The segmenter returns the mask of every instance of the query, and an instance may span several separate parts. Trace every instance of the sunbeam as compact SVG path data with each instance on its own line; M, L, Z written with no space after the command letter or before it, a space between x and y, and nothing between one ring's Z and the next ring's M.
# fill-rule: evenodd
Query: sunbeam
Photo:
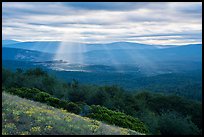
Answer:
M134 66L138 66L137 67L148 75L152 75L152 72L157 72L159 69L157 65L156 64L153 59L149 58L151 57L147 55L149 54L144 54L142 50L124 50L124 54L126 54L126 58L130 59L132 63L130 63Z
M80 44L83 42L83 38L81 37L79 37L75 38L74 43L72 39L66 34L64 34L64 40L62 41L61 42L55 54L54 59L54 60L59 61L57 62L62 64L56 64L58 65L53 64L53 67L62 70L62 69L68 71L83 71L83 65L85 64L84 59L83 53L85 52L86 48L83 44Z
M102 47L106 52L108 57L104 57L109 59L111 59L107 61L106 64L113 66L117 72L119 72L123 71L120 61L118 60L117 59L110 51L110 49L106 46L108 45L103 45Z

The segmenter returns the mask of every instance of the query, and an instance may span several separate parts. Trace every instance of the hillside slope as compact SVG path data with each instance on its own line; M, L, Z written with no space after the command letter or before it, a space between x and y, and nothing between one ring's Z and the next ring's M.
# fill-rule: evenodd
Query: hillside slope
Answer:
M101 135L105 134L110 135L122 135L126 134L135 135L140 135L140 133L127 129L108 125L101 122L70 113L64 110L55 108L44 104L21 98L17 96L14 96L4 92L2 92L2 135L8 134L13 135L23 134L42 135L49 135L53 134L58 135L88 135L97 134Z

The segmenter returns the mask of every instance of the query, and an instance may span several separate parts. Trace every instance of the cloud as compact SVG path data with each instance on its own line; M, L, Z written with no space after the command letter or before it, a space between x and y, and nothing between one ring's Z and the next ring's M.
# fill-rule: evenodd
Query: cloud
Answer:
M66 6L75 8L76 9L93 10L100 10L117 11L121 11L126 10L124 11L130 10L134 10L136 8L141 8L142 5L143 7L145 3L141 2L69 2L64 4L66 5Z
M52 3L48 2L3 2L2 5L2 31L3 39L14 39L23 41L48 40L54 40L91 43L104 43L120 41L128 41L151 44L174 44L197 43L202 43L202 2L188 3L164 2L160 3L142 2L132 2L134 3L124 2L113 3L107 2L69 2L65 3L59 2Z

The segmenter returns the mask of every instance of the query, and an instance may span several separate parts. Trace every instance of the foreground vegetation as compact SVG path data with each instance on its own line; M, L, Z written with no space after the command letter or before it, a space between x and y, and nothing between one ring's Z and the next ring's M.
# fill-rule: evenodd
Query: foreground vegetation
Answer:
M31 69L24 72L20 68L15 72L3 69L2 74L2 84L6 90L13 88L16 89L24 87L27 87L28 89L33 88L41 92L49 94L49 96L45 95L53 98L57 98L59 100L53 99L47 99L49 105L63 104L63 102L69 102L69 105L66 105L66 110L75 112L83 116L88 116L105 122L111 124L119 125L125 127L135 130L139 130L143 131L147 126L147 129L143 132L149 132L149 134L159 134L166 135L177 134L175 135L186 134L190 135L193 134L202 134L202 105L200 102L187 99L183 97L172 95L157 94L145 91L143 91L136 93L132 92L128 92L121 88L117 86L105 86L83 85L79 84L75 79L69 83L64 82L59 80L52 76L48 75L48 73L38 68L35 69ZM138 121L144 122L144 127L140 125L138 126L134 125L133 123L141 123ZM125 115L126 119L124 121L122 120ZM132 121L131 125L128 121ZM59 105L54 107L60 107ZM114 112L116 115L112 115Z
M32 101L15 96L11 95L7 93L3 92L2 99L3 103L2 112L2 134L5 135L92 135L96 134L101 135L139 135L140 133L127 129L108 125L98 121L83 117L77 115L72 113L69 113L65 110L61 109L57 109L48 105Z
M45 103L54 107L64 109L68 111L76 114L80 114L84 116L92 118L109 123L109 124L116 125L122 127L127 128L143 133L148 133L148 131L146 127L143 122L142 122L138 119L127 115L123 113L110 110L104 107L92 105L93 106L89 106L84 103L79 103L77 104L72 102L68 102L64 100L61 100L52 96L49 94L41 91L35 88L9 88L11 89L6 89L6 92L8 92L12 94L17 95L21 97L31 99L35 101L39 101L40 102Z

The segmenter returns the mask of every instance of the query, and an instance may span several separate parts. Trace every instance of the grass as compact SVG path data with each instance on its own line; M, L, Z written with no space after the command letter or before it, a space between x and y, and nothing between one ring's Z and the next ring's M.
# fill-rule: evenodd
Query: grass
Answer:
M142 135L142 134L132 130L118 127L110 125L94 120L71 113L67 112L66 110L60 109L55 108L41 103L25 99L3 92L2 93L2 134L5 135Z

